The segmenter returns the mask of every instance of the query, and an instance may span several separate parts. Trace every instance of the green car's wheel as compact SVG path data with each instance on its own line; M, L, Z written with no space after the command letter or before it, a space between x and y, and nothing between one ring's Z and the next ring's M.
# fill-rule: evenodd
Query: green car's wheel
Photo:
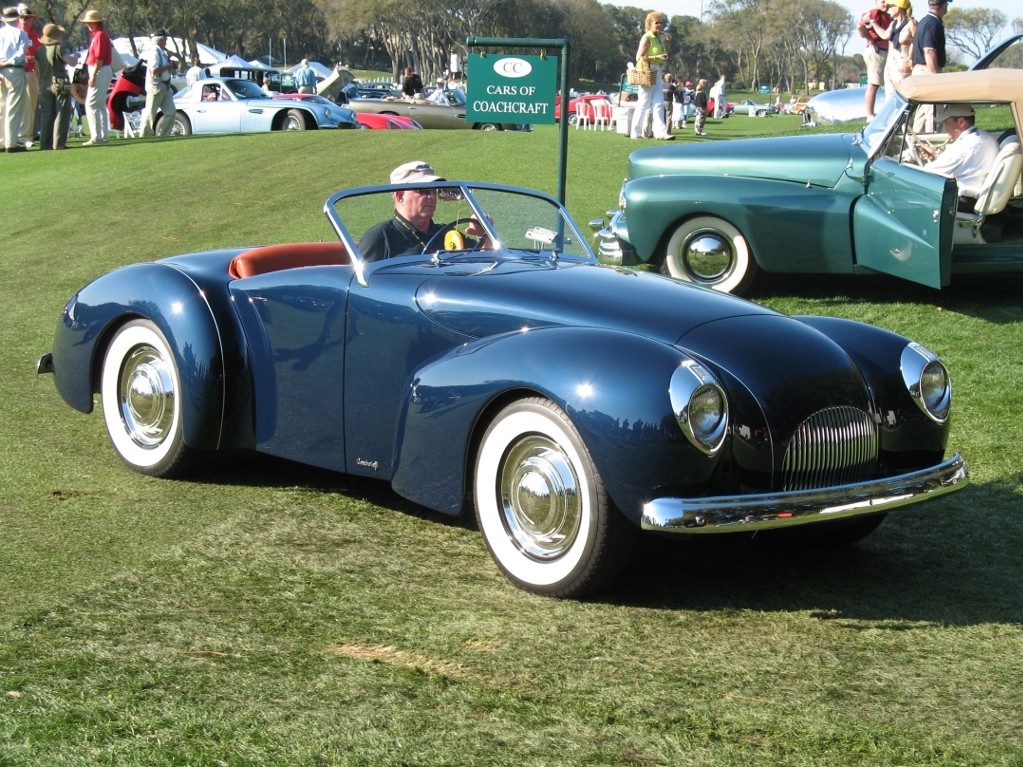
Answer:
M745 237L737 228L725 220L712 216L698 216L685 221L677 227L668 240L662 270L668 275L728 293L741 294L749 288L757 272L757 266Z

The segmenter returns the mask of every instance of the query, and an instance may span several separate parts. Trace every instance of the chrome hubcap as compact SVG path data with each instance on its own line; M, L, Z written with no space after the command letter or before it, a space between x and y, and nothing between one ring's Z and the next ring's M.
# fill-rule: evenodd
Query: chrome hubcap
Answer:
M124 362L120 384L120 411L127 433L136 444L143 448L157 447L165 440L173 427L175 397L174 382L172 371L155 349L147 345L134 350Z
M735 256L732 243L719 232L708 230L695 233L684 245L680 255L685 271L691 275L695 281L710 283L720 281L733 267Z
M578 535L581 519L581 503L578 479L569 460L555 443L545 437L534 435L525 437L510 448L499 479L500 502L506 530L523 553L537 560L546 561L557 559L570 549Z

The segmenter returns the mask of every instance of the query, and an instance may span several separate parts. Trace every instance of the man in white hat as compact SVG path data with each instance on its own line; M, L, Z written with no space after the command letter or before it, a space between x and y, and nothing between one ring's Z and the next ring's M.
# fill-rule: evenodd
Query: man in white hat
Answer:
M88 73L88 88L86 94L86 117L91 137L83 143L83 147L109 143L109 117L106 105L107 92L113 78L113 43L105 29L105 22L101 13L93 9L89 9L83 14L82 21L88 28L90 33L90 42L84 59Z
M395 211L392 218L375 225L365 232L360 243L360 250L366 261L374 261L397 256L420 253L430 241L444 226L433 222L432 218L437 205L437 189L407 189L392 193ZM390 175L390 184L427 183L443 180L427 162L417 160L405 163L394 169Z
M441 105L448 105L446 81L442 78L437 78L434 89L427 98L428 101Z
M364 233L359 243L359 249L365 261L375 261L393 257L423 253L427 246L437 250L445 249L446 244L438 235L446 231L452 231L451 225L434 223L433 217L438 201L438 190L434 188L412 189L393 191L394 213L391 219L374 225ZM398 185L444 181L427 162L417 160L401 164L390 173L390 184ZM458 249L485 249L490 243L487 233L475 219L464 228L466 234L479 237L479 241L462 238L460 233L454 233Z
M31 147L37 131L36 120L39 98L39 75L36 65L36 56L41 46L38 25L38 15L25 3L20 3L18 7L19 19L18 26L23 30L30 40L25 63L27 103L23 112L22 123L19 135L19 139L26 148Z
M27 107L25 63L31 41L22 29L18 26L19 15L16 7L8 7L3 9L2 22L0 26L0 133L2 133L3 151L8 154L25 150L18 142L24 111Z
M920 153L928 162L922 167L926 171L956 179L958 184L959 209L973 213L977 199L986 181L987 176L997 157L999 149L997 140L990 134L976 127L973 107L968 104L945 104L937 108L936 119L941 122L949 136L949 142L940 154L925 144L920 145Z
M141 119L142 137L154 135L156 122L161 114L166 117L160 126L159 136L164 137L169 136L173 128L176 109L171 86L171 78L174 67L166 50L167 32L162 29L152 34L152 44L146 54L146 103Z

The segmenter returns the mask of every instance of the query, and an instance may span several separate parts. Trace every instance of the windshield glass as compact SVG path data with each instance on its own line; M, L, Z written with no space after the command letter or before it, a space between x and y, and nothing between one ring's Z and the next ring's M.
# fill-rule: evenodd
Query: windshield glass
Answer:
M229 86L231 91L240 99L250 99L267 98L267 94L261 89L259 85L250 80L233 79L226 81Z
M349 249L357 248L360 256L368 261L412 255L425 255L446 258L480 253L491 259L496 252L516 257L536 255L592 260L593 256L586 239L557 202L529 191L490 186L448 185L438 182L417 188L375 187L338 193L328 202L327 215Z
M868 153L872 155L876 153L893 126L901 119L906 111L907 101L893 89L892 93L885 98L884 102L873 119L862 130L861 137Z

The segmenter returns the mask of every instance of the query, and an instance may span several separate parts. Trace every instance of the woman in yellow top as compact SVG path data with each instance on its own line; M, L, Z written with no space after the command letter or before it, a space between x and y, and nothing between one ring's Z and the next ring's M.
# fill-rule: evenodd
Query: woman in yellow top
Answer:
M652 117L654 138L662 140L671 140L675 137L669 133L665 118L662 87L664 66L668 58L667 47L668 38L662 33L665 23L665 16L658 12L650 12L645 19L645 31L640 41L636 57L636 67L641 70L649 69L654 71L655 75L651 85L639 85L637 105L633 114L631 133L631 139L639 139L644 137L647 120Z

